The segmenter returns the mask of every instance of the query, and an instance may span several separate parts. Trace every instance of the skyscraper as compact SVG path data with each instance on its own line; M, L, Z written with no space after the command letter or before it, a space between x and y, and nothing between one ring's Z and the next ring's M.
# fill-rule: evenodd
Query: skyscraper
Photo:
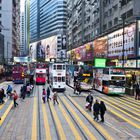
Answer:
M61 34L66 34L66 7L66 0L45 0L47 1L41 0L31 0L30 3L30 37L30 42L34 42L51 36Z

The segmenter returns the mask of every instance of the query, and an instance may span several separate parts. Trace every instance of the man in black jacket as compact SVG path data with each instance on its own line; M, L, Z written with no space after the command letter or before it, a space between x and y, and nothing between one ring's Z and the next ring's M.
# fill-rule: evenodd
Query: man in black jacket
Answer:
M99 117L100 105L97 99L95 103L93 106L93 110L94 120L98 121L99 119Z

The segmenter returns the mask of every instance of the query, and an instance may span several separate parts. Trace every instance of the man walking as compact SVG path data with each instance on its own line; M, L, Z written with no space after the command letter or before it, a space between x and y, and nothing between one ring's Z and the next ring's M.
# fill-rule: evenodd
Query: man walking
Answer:
M98 121L99 119L99 117L100 105L97 99L95 103L93 106L93 110L94 120Z
M91 109L93 101L93 97L90 92L86 99L86 103L87 101L89 103L88 108L90 112L91 110Z

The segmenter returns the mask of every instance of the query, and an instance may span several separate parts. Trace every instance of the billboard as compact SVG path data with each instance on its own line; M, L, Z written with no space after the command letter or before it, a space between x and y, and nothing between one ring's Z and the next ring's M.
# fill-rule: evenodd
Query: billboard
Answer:
M132 24L124 28L124 37L123 34L123 29L120 29L108 35L108 57L111 58L122 58L123 54L123 36L124 38L124 56L127 57L131 58L135 56L134 38L135 36L135 24Z
M95 58L94 61L94 66L97 67L106 67L106 59L104 58Z
M39 60L49 61L51 57L52 58L57 58L57 36L53 36L39 41L37 42L31 43L30 46L29 51L30 49L30 55L32 62L36 61L36 60L40 61Z
M84 61L88 60L88 61L93 59L93 42L88 42L90 43L84 44L84 45L77 48L73 49L72 50L67 52L67 54L68 58L73 60L74 61Z
M107 56L107 36L105 36L94 40L93 45L94 43L94 57L101 58L106 58Z

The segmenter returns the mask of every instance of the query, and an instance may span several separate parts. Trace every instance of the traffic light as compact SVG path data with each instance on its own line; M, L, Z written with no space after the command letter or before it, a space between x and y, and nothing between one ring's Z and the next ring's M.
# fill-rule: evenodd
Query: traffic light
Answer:
M24 77L24 72L22 72L21 76Z

